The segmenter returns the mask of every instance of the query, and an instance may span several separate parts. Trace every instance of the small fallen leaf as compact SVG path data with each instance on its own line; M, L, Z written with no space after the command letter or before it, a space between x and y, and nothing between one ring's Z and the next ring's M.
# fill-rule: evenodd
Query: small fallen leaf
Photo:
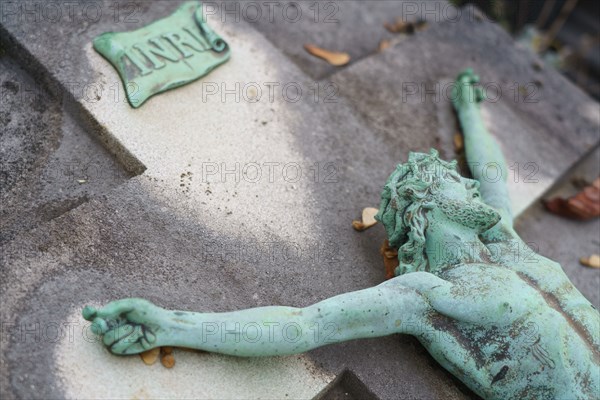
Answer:
M342 66L348 63L351 58L349 54L344 52L336 52L323 49L311 44L305 44L304 47L305 50L312 55L323 59L333 66Z
M160 352L160 348L155 348L150 350L140 353L140 356L145 364L148 365L153 365L158 359Z
M380 254L383 255L383 259L386 276L385 277L386 280L394 277L396 268L399 264L398 253L396 249L390 247L389 243L387 239L385 239L380 249Z
M354 220L353 222L352 220L352 227L357 231L362 231L365 229L364 226L361 221Z
M587 266L593 268L600 268L600 255L594 254L587 258L584 257L580 258L580 263L585 266Z
M376 208L372 207L368 207L364 209L363 210L362 215L363 223L369 227L374 225L378 222L376 221L375 217L379 210Z
M378 223L376 219L375 220L375 216L378 212L378 208L368 207L362 210L362 221L358 221L356 220L352 222L353 228L358 231L363 231Z
M378 47L378 52L382 52L383 51L391 46L391 41L386 39L384 39L380 41Z
M384 26L389 32L394 33L399 33L412 34L416 31L424 29L426 26L426 22L422 20L411 21L407 21L401 17L397 17L395 22L391 24L386 22Z
M173 355L174 354L165 354L161 359L161 361L162 365L166 368L172 368L175 364L175 359Z
M563 216L571 219L586 220L600 216L600 178L597 178L591 185L584 187L582 191L567 199L558 197L542 202L547 210L555 214Z
M453 140L455 153L459 153L463 150L464 146L464 140L462 134L458 133L455 133L453 137Z

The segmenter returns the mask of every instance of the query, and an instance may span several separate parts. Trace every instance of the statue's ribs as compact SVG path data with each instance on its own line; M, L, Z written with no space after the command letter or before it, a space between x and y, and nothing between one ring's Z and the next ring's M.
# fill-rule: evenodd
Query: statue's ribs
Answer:
M540 289L539 284L535 279L522 272L516 271L517 275L541 295L549 306L561 314L572 328L586 345L593 356L596 363L600 364L600 350L594 346L594 342L592 333L588 331L585 325L580 322L581 318L575 318L563 308L558 297L554 294ZM577 311L575 310L569 310L572 313Z

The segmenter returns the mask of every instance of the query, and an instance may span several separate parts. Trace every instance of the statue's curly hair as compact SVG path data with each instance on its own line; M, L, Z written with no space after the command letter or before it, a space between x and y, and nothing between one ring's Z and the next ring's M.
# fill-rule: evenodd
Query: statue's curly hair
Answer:
M437 191L441 180L449 174L460 177L457 171L456 161L447 162L440 159L436 150L431 149L429 154L410 152L408 161L404 164L399 164L387 180L382 193L380 207L376 219L382 222L386 230L390 246L398 250L399 265L395 271L395 276L414 271L425 271L429 269L427 258L425 254L425 246L427 223L425 211L432 206L433 197Z

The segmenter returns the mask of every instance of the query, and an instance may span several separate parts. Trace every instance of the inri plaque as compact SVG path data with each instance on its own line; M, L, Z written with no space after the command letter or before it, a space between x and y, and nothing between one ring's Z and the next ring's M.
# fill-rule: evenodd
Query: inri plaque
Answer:
M107 32L95 38L93 42L94 49L112 63L119 73L123 81L128 100L132 107L137 108L153 95L186 84L207 74L212 70L229 59L230 51L226 42L208 26L202 15L202 3L191 1L185 3L169 16L137 30L129 32Z

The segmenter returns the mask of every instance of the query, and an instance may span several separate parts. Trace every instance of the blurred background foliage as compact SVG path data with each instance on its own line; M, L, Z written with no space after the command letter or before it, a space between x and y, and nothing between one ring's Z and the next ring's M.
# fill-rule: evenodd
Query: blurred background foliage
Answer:
M540 55L546 62L559 70L580 87L596 99L600 101L600 0L450 0L455 6L462 6L468 3L474 4L511 33L517 41Z

